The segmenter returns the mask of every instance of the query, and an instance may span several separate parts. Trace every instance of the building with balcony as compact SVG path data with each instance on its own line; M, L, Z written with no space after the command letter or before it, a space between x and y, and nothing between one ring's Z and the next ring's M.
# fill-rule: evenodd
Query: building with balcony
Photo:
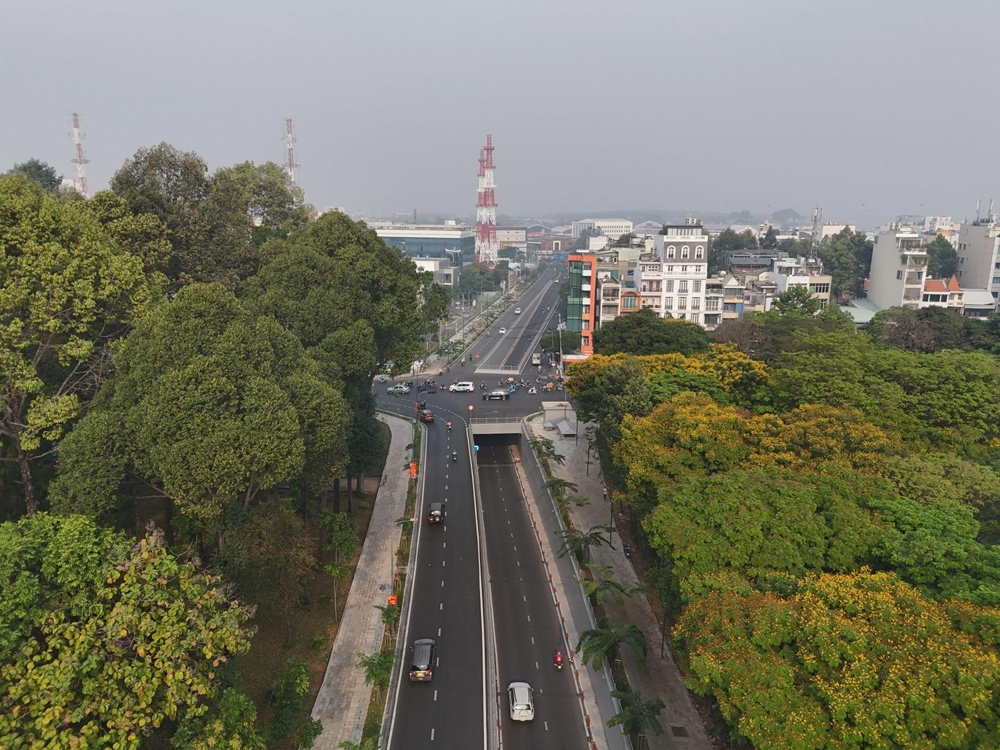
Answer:
M807 287L812 296L820 299L820 310L825 309L829 303L832 283L832 276L823 273L822 261L817 258L805 258L779 257L774 259L772 266L773 270L767 273L768 279L776 283L776 294L780 294L795 286L802 286Z
M991 217L972 222L963 222L960 227L956 248L959 259L957 276L962 288L988 289L996 301L1000 296L1000 215Z
M882 309L899 306L915 309L921 305L928 261L927 253L921 245L921 236L910 227L894 223L875 235L868 291L868 299Z

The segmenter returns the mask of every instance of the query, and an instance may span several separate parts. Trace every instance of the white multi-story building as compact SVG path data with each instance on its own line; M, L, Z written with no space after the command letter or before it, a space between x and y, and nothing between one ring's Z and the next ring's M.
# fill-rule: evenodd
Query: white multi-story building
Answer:
M585 220L573 221L571 233L573 238L579 238L581 233L586 229L597 230L603 235L609 238L612 242L617 241L623 234L633 233L633 221L625 219L583 219Z
M961 224L956 248L959 261L957 276L962 287L972 289L988 289L996 300L1000 294L1000 217L993 216L989 218Z
M705 325L708 236L700 222L690 218L684 225L664 225L664 234L655 235L655 252L639 256L636 272L636 289L640 296L642 307L650 307L662 317L667 315Z
M832 276L824 273L822 263L818 258L804 258L780 257L774 259L772 270L767 275L770 281L775 282L777 295L783 293L793 286L805 286L813 296L820 300L821 309L825 309L829 302L832 283Z
M915 309L919 307L922 297L928 261L926 250L921 246L921 236L908 226L893 223L875 235L868 290L868 299L880 308L884 309L896 306L901 306Z

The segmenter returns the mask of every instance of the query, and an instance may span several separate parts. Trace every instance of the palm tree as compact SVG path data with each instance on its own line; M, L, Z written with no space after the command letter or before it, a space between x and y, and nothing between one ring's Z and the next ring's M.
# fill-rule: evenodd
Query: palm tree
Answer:
M606 525L597 525L585 532L582 532L572 527L558 533L563 538L563 545L557 553L557 557L563 557L570 552L578 556L585 565L590 563L590 548L606 544L613 549L610 537L604 535L610 533L611 529Z
M553 478L543 483L542 487L551 491L554 496L562 495L569 491L575 492L579 489L576 483L560 478Z
M380 690L386 688L390 680L394 661L394 654L380 652L368 656L359 652L360 659L356 667L365 670L365 683L375 686L376 696L380 695Z
M587 596L593 596L598 604L603 604L605 597L610 594L621 607L623 603L623 597L644 592L645 588L641 586L627 587L613 578L613 568L609 566L599 566L595 565L590 567L592 575L600 575L600 578L582 579L578 582L584 587Z
M541 457L559 464L563 465L565 461L565 457L555 451L554 444L551 439L543 437L535 437L530 440L529 444L534 451Z
M620 630L615 629L610 619L603 616L598 622L598 628L582 632L576 649L582 653L582 659L585 664L589 662L596 671L599 667L601 659L607 657L615 651L619 651L622 644L629 645L635 653L636 661L641 669L645 666L648 649L647 643L644 635L638 627L630 623Z
M650 729L658 736L663 734L663 729L657 717L660 712L666 706L662 700L656 699L644 702L639 691L623 690L614 690L611 695L619 700L622 711L607 722L609 726L620 726L628 734L638 734Z
M395 637L395 624L398 619L400 610L398 605L373 605L382 612L380 618L383 624L388 627L392 636Z

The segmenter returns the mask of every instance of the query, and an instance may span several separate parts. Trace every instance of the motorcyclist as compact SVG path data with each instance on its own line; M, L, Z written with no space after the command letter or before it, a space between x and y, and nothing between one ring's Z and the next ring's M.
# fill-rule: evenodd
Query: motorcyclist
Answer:
M453 461L457 461L457 452L458 451L454 450L452 452L452 459Z
M554 665L558 670L561 670L563 663L563 658L562 654L560 650L555 650L553 659Z
M451 420L446 422L447 430L450 432L452 428L452 424Z

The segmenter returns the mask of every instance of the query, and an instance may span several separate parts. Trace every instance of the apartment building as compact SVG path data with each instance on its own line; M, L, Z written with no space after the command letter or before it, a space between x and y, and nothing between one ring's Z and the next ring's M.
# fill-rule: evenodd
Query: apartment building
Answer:
M910 227L894 223L875 235L867 298L881 309L897 306L901 306L915 309L919 307L922 299L928 261L927 253L921 245L921 236Z
M598 258L594 253L569 254L568 261L569 266L568 285L566 330L581 333L581 353L588 356L593 354L592 334L596 327L595 323L597 310L597 270Z
M805 258L779 257L774 259L771 271L767 273L769 280L775 282L777 295L783 293L793 286L802 286L807 287L812 296L820 300L821 309L825 309L830 300L830 292L832 284L832 276L823 273L822 261L817 258Z
M956 248L959 259L957 277L962 288L988 289L992 294L995 301L1000 297L1000 216L992 216L986 219L961 223Z
M640 256L637 263L636 284L643 307L652 307L661 317L666 315L704 325L704 316L706 309L706 296L708 235L699 220L690 218L683 224L663 226L662 233L654 237L654 252Z

